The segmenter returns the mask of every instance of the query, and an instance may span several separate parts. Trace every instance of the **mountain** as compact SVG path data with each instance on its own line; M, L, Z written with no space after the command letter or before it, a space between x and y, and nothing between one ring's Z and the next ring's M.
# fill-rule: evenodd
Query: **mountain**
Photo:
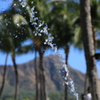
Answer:
M46 81L46 85L47 91L55 91L55 90L59 91L64 89L63 71L62 66L63 66L62 59L60 59L57 55L55 56L56 55L51 55L47 57L44 57L43 65L45 70ZM28 62L27 63L21 64L18 65L19 81L19 91L22 90L35 90L35 77L34 64L34 60ZM73 79L78 92L82 92L83 91L84 81L85 75L77 70L74 69L69 66L67 66L69 71L69 76ZM15 82L14 84L15 78L14 70L13 66L7 66L6 82L6 86L4 87L9 88L14 87ZM2 80L3 66L0 66L0 85ZM38 61L38 58L37 59ZM37 63L38 65L38 62Z

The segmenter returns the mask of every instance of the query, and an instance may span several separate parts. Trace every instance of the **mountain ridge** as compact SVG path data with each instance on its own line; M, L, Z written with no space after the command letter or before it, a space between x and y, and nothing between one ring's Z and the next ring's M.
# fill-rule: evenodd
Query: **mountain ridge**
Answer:
M60 69L63 65L63 63L62 63L57 55L51 55L48 57L44 57L43 61L43 65L45 70L46 83L46 87L48 91L55 91L55 90L59 91L64 89L64 82L61 69ZM18 66L19 80L19 91L20 89L25 90L35 90L35 77L34 64L34 60L32 60L26 63L16 65ZM74 81L76 88L77 86L77 91L82 92L83 92L83 87L81 86L84 86L84 81L85 75L81 72L77 71L79 70L74 69L69 66L67 66L69 70L69 75ZM14 87L15 81L14 83L15 78L14 75L15 77L13 66L8 65L10 66L7 67L6 82L6 87ZM1 73L0 74L0 84L1 86L2 76L3 70L3 66L0 66ZM37 59L38 61L38 58ZM38 62L37 63L38 65Z

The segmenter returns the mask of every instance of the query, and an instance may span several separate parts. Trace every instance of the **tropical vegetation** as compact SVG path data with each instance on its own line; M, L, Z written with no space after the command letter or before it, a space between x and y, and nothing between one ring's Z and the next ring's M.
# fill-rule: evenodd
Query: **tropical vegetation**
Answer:
M11 7L8 11L3 12L0 16L0 51L6 54L7 55L11 55L15 73L15 91L14 100L17 100L18 84L18 71L15 57L18 54L28 53L30 51L35 52L35 58L39 53L39 64L37 64L37 59L33 62L35 66L34 71L35 69L36 89L36 95L35 99L38 100L47 100L48 97L46 93L45 78L45 69L43 65L43 57L46 50L51 49L50 46L53 48L55 47L54 42L58 48L58 49L62 48L65 52L65 58L66 68L68 64L68 55L70 52L70 47L73 46L78 48L82 50L84 46L85 55L87 66L87 72L86 72L88 79L89 87L91 87L92 91L91 91L93 99L94 100L99 100L98 87L98 73L96 68L95 57L95 52L97 48L100 48L100 42L98 37L99 33L96 36L96 34L99 30L99 26L100 26L99 22L100 18L99 12L100 6L100 1L96 0L86 0L74 1L76 0L55 1L49 0L51 1L41 0L34 0L34 2L30 0L14 0ZM3 90L5 81L7 57L6 59L4 69L3 78L0 93L0 97L1 97ZM68 85L65 84L65 100L69 100L68 97ZM23 45L23 41L24 42L28 40L32 41L30 45ZM68 82L71 78L68 78L64 81ZM25 100L29 100L27 97ZM54 41L53 39L54 36ZM47 43L46 45L44 44ZM65 74L66 76L66 71Z

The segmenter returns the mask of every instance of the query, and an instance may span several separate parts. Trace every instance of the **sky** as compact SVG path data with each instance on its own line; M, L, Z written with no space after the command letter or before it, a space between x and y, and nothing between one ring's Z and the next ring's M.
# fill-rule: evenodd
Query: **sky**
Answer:
M3 10L4 11L8 10L11 5L13 0L0 0L0 14ZM7 5L8 5L8 6L7 7Z
M86 64L84 55L84 51L82 51L84 50L80 51L77 49L76 49L72 46L70 49L68 61L68 64L73 68L82 72L83 73L87 72L86 71ZM16 58L16 62L17 64L21 64L29 61L34 59L34 54L30 52L31 53L20 55L21 56L17 55ZM0 53L0 65L4 65L5 61L5 59L6 55L2 53ZM50 54L56 54L51 50L49 50L45 52L45 56L48 56L48 58ZM65 56L64 51L65 50L61 49L57 51L61 54L61 55L64 60ZM8 65L12 65L12 62L10 54L8 58L8 64L7 62ZM99 72L100 74L100 62L97 62L98 73ZM100 75L99 76L100 78Z
M84 55L84 51L80 51L77 49L76 49L72 46L70 49L69 58L68 59L68 63L71 67L80 71L83 73L87 72L86 71L86 64ZM34 55L31 53L29 53L24 55L18 56L16 56L16 63L19 64L27 62L33 59L34 59ZM0 0L0 12L8 10L8 9L12 2L12 0ZM5 57L6 55L0 52L0 65L4 65L5 61ZM57 51L62 55L62 58L65 58L65 55L63 49L61 49ZM45 56L49 56L50 54L54 54L54 52L50 50L48 50L47 52L46 50ZM99 78L100 76L100 62L95 63L97 64L97 68L99 73ZM12 65L11 56L9 55L8 59L8 63L6 64L11 65ZM28 40L28 42L26 44L30 42Z

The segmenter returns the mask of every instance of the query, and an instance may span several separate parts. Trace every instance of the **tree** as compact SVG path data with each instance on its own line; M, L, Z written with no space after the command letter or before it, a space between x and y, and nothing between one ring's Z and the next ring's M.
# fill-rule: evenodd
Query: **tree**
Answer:
M92 28L93 38L95 50L95 53L98 48L99 50L100 45L100 41L98 37L100 33L98 32L100 25L99 21L100 19L99 10L100 12L100 1L96 0L91 0L90 3L90 7L91 11L90 9L92 20L91 18L92 24ZM73 44L74 47L80 49L78 50L83 50L82 35L82 33L80 25L80 13L78 13L76 18L78 19L74 21L76 21L73 27L75 28L74 31L75 29L74 42L73 41L74 46ZM85 90L84 92L85 94L88 86L87 82L88 84L87 70L86 73L86 77L85 81L86 79L84 89ZM77 4L79 5L79 3ZM79 10L79 6L78 7Z
M85 52L85 55L87 67L87 76L88 74L90 88L92 89L92 99L95 100L99 100L98 87L98 83L97 85L98 81L97 70L96 68L95 59L93 56L95 53L93 37L92 28L91 20L90 7L90 0L81 0L80 3L81 20L82 35L84 48Z
M4 68L2 81L0 91L0 99L2 95L2 94L5 84L5 79L7 67L7 63L8 53L6 48L6 52L2 51L5 50L3 49L7 47L3 46L2 45L2 39L0 39L0 51L7 54L6 55L6 56ZM0 16L0 20L2 24L1 23L0 29L0 38L4 38L1 36L2 33L4 33L5 28L3 24L4 24L2 19L3 17L4 16ZM2 47L2 48L1 49L1 47Z
M4 67L3 76L3 77L0 90L0 99L2 95L2 94L5 84L5 79L7 67L7 62L8 54L6 54L6 58Z
M28 30L28 29L24 27L28 26L25 24L25 20L23 21L23 17L20 15L16 15L11 12L13 11L10 11L10 12L2 14L3 15L3 19L1 19L5 22L3 24L5 28L5 29L0 31L2 31L2 34L0 34L1 39L1 43L0 48L1 49L5 52L10 53L12 53L11 57L12 56L13 65L15 70L15 75L16 79L15 82L16 80L15 85L15 94L14 98L15 100L17 99L17 95L18 79L18 72L16 63L15 58L15 53L17 50L17 48L21 46L22 41L25 41L26 39L26 35L24 33L26 32L27 34ZM15 19L17 19L18 22L17 23ZM22 20L23 22L24 24L22 24Z
M39 63L39 77L36 78L39 78L39 86L40 84L39 92L41 92L37 94L41 94L37 96L40 100L42 99L46 100L46 96L45 81L45 77L44 73L43 60L44 48L47 46L44 46L44 42L47 36L41 31L44 31L45 26L46 27L43 21L39 20L37 20L35 19L39 17L36 17L37 16L38 16L40 12L38 13L36 14L35 11L34 10L32 1L28 1L25 6L25 7L21 8L23 7L18 7L23 9L21 9L21 13L28 23L28 27L31 29L31 33L27 35L29 39L31 39L35 48L36 51L38 51L40 57L38 58L40 58ZM41 2L37 1L35 2L41 5ZM39 9L39 7L37 4L36 9ZM35 18L33 13L34 13L37 15L35 16ZM26 8L27 7L28 7L27 11ZM37 82L37 86L38 88L38 84ZM32 14L33 14L33 15L33 16L31 16ZM41 35L43 36L38 36L40 35ZM31 18L31 22L30 20ZM35 36L36 34L37 36ZM34 25L35 24L37 25Z
M35 76L36 80L36 100L40 100L38 99L39 93L38 89L39 91L39 84L38 86L39 82L37 81L39 81L38 77L39 71L38 73L37 62L37 51L35 49L35 55L34 64L35 74L36 78Z
M77 10L78 12L77 7L78 9L77 5L79 5L75 2L70 1L64 2L57 1L59 2L54 3L56 2L50 2L51 4L51 8L52 8L50 12L50 19L48 23L49 26L51 30L52 35L54 36L54 41L52 42L56 43L57 47L59 48L63 48L65 52L65 57L66 65L68 65L68 57L69 53L71 44L72 46L74 35L74 26L73 28L75 20L77 20ZM69 99L68 98L68 88L66 84L65 85L65 100ZM68 81L67 79L66 81Z

